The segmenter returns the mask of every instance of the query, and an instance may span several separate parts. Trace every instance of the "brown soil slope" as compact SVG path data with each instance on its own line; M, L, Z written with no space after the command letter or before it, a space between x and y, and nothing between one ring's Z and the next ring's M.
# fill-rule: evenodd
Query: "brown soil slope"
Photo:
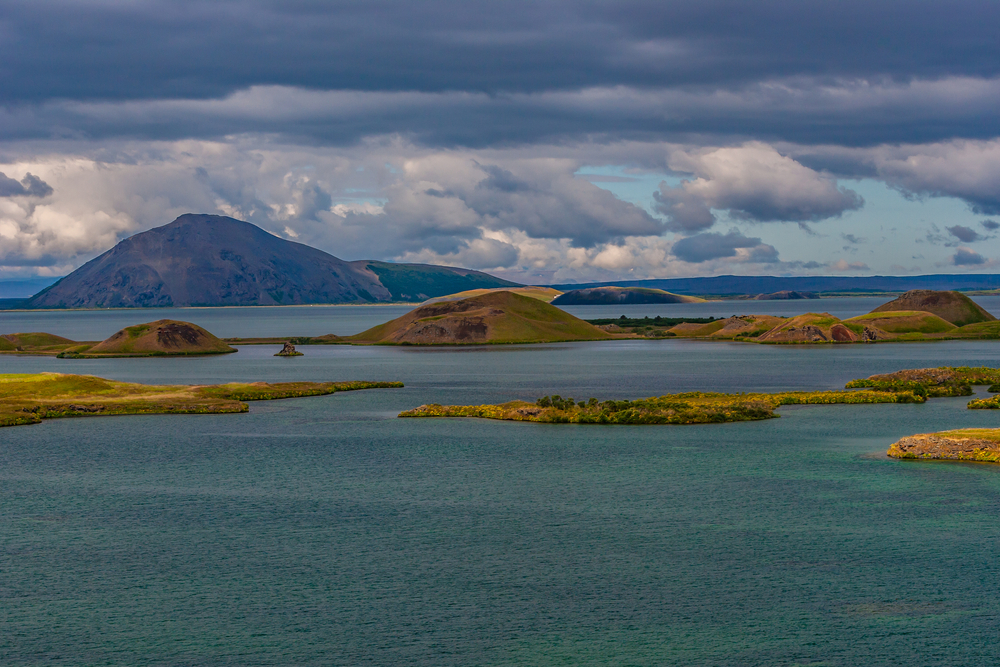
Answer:
M447 344L524 343L611 339L611 335L586 322L540 300L505 291L489 293L465 299L421 306L401 317L345 339L349 342L369 343L438 345Z
M125 328L86 351L87 355L95 354L118 355L172 355L219 354L237 351L201 327L190 323L166 319Z
M859 340L860 336L842 323L838 318L827 313L809 313L785 320L769 331L759 337L758 341L764 343L807 343L838 342L855 342Z
M922 311L931 313L957 326L981 322L993 321L997 319L965 295L955 291L911 290L898 298L875 309L871 313L894 311Z

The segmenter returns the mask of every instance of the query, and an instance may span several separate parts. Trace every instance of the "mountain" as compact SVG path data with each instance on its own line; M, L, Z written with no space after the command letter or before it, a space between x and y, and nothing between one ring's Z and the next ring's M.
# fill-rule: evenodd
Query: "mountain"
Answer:
M552 301L553 305L563 306L568 305L596 305L686 303L699 302L704 300L695 297L678 295L658 289L635 287L625 287L609 286L574 290L561 294Z
M185 214L168 224L130 237L24 302L28 308L75 308L274 305L381 302L425 299L467 289L508 286L513 284L476 271L446 267L366 261L347 262L310 246L281 239L251 224L224 216Z
M594 287L615 286L643 287L660 289L680 294L705 295L753 295L789 290L793 291L826 293L833 292L902 292L915 289L950 290L987 290L1000 289L1000 274L942 274L915 276L869 276L855 277L833 276L794 276L786 277L764 276L724 276L643 280L577 284L556 284L550 286L564 291Z
M424 305L396 319L345 339L350 342L366 343L439 345L445 344L534 343L580 340L599 340L611 338L609 334L596 327L538 299L506 291L496 291L456 301L438 302Z

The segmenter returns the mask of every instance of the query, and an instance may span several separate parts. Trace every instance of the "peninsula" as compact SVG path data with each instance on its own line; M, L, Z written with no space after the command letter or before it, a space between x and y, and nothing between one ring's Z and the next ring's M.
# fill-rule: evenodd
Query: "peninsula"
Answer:
M262 382L191 386L181 385L147 385L109 380L94 376L53 373L0 375L0 426L36 424L45 419L113 415L148 414L218 414L247 412L248 407L244 401L268 400L332 394L337 392L381 388L396 388L404 386L401 382L300 382L266 383Z

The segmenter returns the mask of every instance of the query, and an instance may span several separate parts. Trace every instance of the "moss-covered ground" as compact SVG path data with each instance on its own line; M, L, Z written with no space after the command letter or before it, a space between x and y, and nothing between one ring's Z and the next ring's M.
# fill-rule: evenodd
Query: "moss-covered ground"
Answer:
M218 385L148 385L115 381L94 376L53 373L0 375L0 427L37 423L44 419L85 416L141 414L213 414L246 412L248 407L244 401L265 400L332 394L336 392L376 388L403 387L400 382L334 382L234 383Z

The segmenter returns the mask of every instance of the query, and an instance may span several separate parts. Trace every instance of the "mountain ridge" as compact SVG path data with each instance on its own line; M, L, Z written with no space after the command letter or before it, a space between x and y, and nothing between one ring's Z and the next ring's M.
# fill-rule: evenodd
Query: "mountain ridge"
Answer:
M282 239L252 224L223 216L187 213L168 224L126 238L117 245L25 301L27 308L83 308L282 305L386 302L408 300L418 301L463 289L510 286L514 284L477 271L429 265L401 264L364 260L348 262L311 246Z

